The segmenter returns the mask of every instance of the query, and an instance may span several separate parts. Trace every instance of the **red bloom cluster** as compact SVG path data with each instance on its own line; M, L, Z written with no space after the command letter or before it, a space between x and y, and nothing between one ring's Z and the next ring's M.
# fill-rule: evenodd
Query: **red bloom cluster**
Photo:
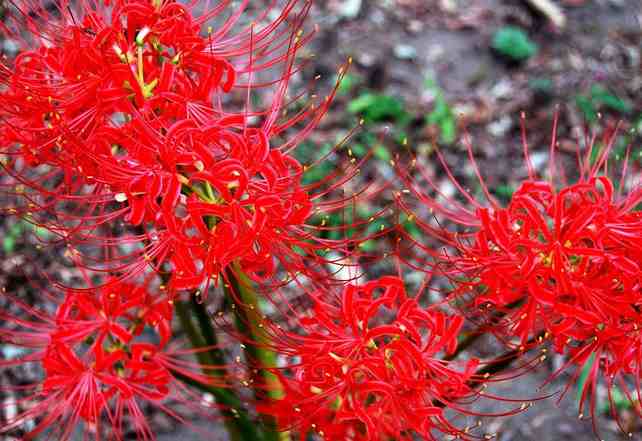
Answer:
M146 419L145 405L153 405L179 421L183 419L176 410L167 408L165 403L172 400L188 407L190 412L206 413L197 395L175 380L177 373L196 382L213 384L213 380L198 373L200 365L180 357L190 352L178 350L168 345L171 335L172 301L165 297L150 294L147 286L116 282L101 290L80 293L66 292L54 315L31 306L3 291L3 300L8 305L0 311L0 319L11 324L0 331L0 339L4 344L18 347L21 357L1 361L4 369L31 363L38 363L43 373L43 380L11 391L21 398L6 404L26 410L17 413L0 428L3 433L10 433L23 426L27 438L31 439L46 431L64 440L70 439L79 425L84 425L84 431L100 437L105 424L109 439L122 439L125 426L135 429L138 439L153 439L154 435Z
M172 272L172 289L196 288L216 277L234 260L255 279L272 276L277 261L298 272L318 258L316 250L344 246L330 241L314 242L305 223L312 214L313 199L335 187L318 185L316 195L300 183L304 167L288 152L315 126L328 107L334 92L320 105L310 103L285 121L281 121L289 81L296 72L295 57L308 38L300 26L311 5L306 1L290 0L276 18L261 26L273 12L269 7L238 33L231 33L248 4L245 0L225 20L222 16L228 1L212 8L172 1L120 0L74 5L65 1L58 5L59 19L43 10L29 13L32 3L20 3L16 28L25 23L38 40L37 48L20 53L11 67L3 67L3 89L0 93L0 145L8 160L3 164L12 178L7 187L24 202L21 207L6 208L11 213L18 211L50 229L75 250L78 263L86 267L128 275L138 273L149 265ZM252 111L249 106L253 90L274 86L272 103L267 109ZM261 83L254 77L271 68L281 70L277 79ZM80 254L89 246L103 251L102 256ZM239 98L246 102L244 110L230 110ZM113 233L118 225L128 226L130 234ZM215 28L202 29L216 17L221 23ZM290 131L286 143L274 141L286 131ZM338 210L342 205L329 205L317 210ZM308 263L302 263L301 254L308 254ZM300 131L290 134L292 126L298 126Z
M282 428L297 428L303 440L309 429L330 440L358 440L413 439L416 434L427 440L441 439L446 434L468 439L468 429L457 428L447 419L445 408L465 413L461 406L474 400L478 394L469 383L476 378L477 361L471 360L460 369L439 358L455 349L463 318L420 307L416 300L408 297L401 280L395 277L384 277L361 285L348 285L338 297L331 298L326 294L315 293L315 306L310 316L299 319L304 332L276 332L277 351L292 358L292 365L284 371L276 371L284 387L284 397L263 410L276 416Z
M522 343L541 330L550 330L555 336L568 337L565 332L578 333L575 337L586 336L585 332L578 331L585 326L591 328L590 336L595 330L595 326L614 317L628 322L639 304L640 238L631 233L642 226L642 213L630 211L636 206L634 201L617 202L613 200L613 187L610 179L601 176L555 191L549 182L526 181L514 194L506 208L494 209L481 208L476 211L481 224L474 234L474 240L459 244L460 254L451 261L456 269L473 277L479 292L474 298L475 306L494 307L507 314L507 320L512 322L510 333L519 337Z
M474 212L466 210L455 200L438 195L434 197L409 180L413 192L424 204L450 221L466 228L464 232L453 233L433 226L428 222L420 223L425 231L445 242L450 249L444 253L430 253L436 263L430 267L447 275L453 283L452 298L469 299L462 308L476 316L480 310L483 323L499 335L524 347L541 341L544 335L551 337L557 352L568 354L569 364L579 365L575 379L592 355L595 359L583 391L583 398L591 391L591 413L594 409L595 385L603 373L611 390L617 376L623 389L628 390L621 376L631 374L639 386L641 375L640 329L642 322L642 186L626 179L627 158L618 189L601 171L607 169L607 162L616 134L607 131L603 150L598 151L593 141L582 156L578 154L579 178L575 184L564 183L559 187L552 182L538 179L533 172L528 152L525 148L529 176L514 193L506 207L501 207L490 195L485 184L481 183L491 207L484 207L464 191L464 197L476 206ZM464 188L448 174L462 193ZM424 175L432 188L436 188L428 176ZM408 202L400 201L406 209L410 209ZM552 146L550 155L553 162L555 151ZM625 184L632 187L624 194Z

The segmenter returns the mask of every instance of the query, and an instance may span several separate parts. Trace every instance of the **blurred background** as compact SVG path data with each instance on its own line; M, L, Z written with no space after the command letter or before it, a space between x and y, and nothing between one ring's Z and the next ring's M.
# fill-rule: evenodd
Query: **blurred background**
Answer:
M604 127L622 119L622 132L638 128L642 122L642 74L641 61L642 5L636 0L330 0L316 3L311 20L320 27L312 46L316 56L313 68L307 68L306 73L332 78L338 67L350 56L354 61L340 88L339 98L318 136L325 137L335 129L350 127L360 118L365 119L368 134L355 140L372 146L378 132L388 127L386 148L393 152L399 148L389 140L403 141L407 137L410 148L420 155L428 155L436 140L446 152L461 150L460 136L467 130L488 178L499 193L508 193L512 185L523 176L514 175L520 152L520 112L525 112L528 139L535 152L550 141L554 111L559 108L559 138L561 150L573 152L585 126ZM546 166L546 156L535 157L536 166ZM381 149L375 155L387 156Z

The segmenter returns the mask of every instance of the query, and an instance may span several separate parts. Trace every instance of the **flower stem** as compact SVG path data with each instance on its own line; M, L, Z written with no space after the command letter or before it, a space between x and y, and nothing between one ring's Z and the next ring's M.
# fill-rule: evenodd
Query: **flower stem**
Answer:
M254 389L255 397L259 400L276 400L283 398L283 388L277 376L269 370L276 367L276 353L269 349L270 339L264 328L265 317L262 315L258 297L249 278L243 273L239 265L235 264L233 269L227 270L226 275L227 283L225 289L228 300L235 305L236 319L236 325L239 332L247 338L247 343L243 345L246 359L251 368L257 372L252 379L254 384L258 383L260 387ZM288 432L279 432L275 419L270 416L262 415L265 437L266 441L290 441L290 436ZM261 394L261 384L265 389L265 395Z
M204 304L198 303L195 298L188 302L175 302L175 308L183 329L186 333L194 348L211 347L208 351L198 352L197 357L200 364L204 366L220 366L220 369L203 368L203 372L207 375L213 375L223 380L227 379L223 353L217 347L217 337ZM249 418L242 406L241 401L233 390L198 383L183 376L179 376L183 381L212 394L217 402L221 407L221 412L224 417L225 425L232 441L255 441L264 439L258 432L255 425ZM194 315L198 322L198 329L193 320Z

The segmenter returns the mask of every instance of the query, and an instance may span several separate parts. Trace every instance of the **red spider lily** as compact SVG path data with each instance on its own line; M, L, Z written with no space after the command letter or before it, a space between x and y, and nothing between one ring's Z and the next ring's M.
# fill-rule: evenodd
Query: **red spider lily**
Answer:
M123 1L74 4L65 0L52 5L56 10L52 13L34 1L26 0L12 3L17 11L7 10L5 31L18 38L25 36L25 26L32 41L23 42L24 47L39 47L19 54L7 81L12 89L6 95L7 102L16 106L16 125L20 127L20 112L27 112L29 116L51 120L51 125L88 136L93 128L105 125L115 112L131 113L132 105L143 113L154 113L163 120L198 115L197 108L211 109L206 112L222 112L217 91L228 92L239 85L236 80L237 75L262 70L282 62L290 56L291 48L281 51L290 41L291 28L280 26L289 18L300 1L289 1L273 21L261 28L252 24L231 35L249 4L248 0L241 2L214 32L211 25L205 35L201 32L211 20L222 15L231 2L226 0L214 7L196 2L184 4L173 1ZM273 11L273 4L253 19L256 24L264 21ZM294 47L303 44L307 38L301 38Z
M42 381L8 390L16 399L3 403L23 410L1 425L0 432L10 434L23 427L26 439L32 439L46 431L64 440L71 439L77 428L83 426L86 435L93 433L96 437L117 440L122 439L128 421L139 439L147 440L156 438L145 417L144 406L152 405L181 422L185 421L178 410L171 408L176 404L185 407L192 413L212 416L212 405L204 402L201 396L176 380L177 376L210 386L215 385L215 380L197 371L206 368L184 358L191 355L191 351L183 351L171 346L168 341L171 331L172 301L158 296L151 297L147 286L112 282L103 290L79 293L66 292L54 315L30 306L15 296L2 292L8 306L0 311L4 326L0 332L0 341L20 348L21 357L0 362L4 369L36 363L42 371Z
M310 429L327 439L358 439L362 440L411 439L417 435L430 440L440 439L446 434L467 439L476 438L468 433L471 428L457 428L446 415L451 411L466 414L465 406L478 398L472 383L479 380L475 374L478 362L473 359L458 369L456 364L445 361L440 357L455 350L463 319L459 316L451 316L433 309L422 309L415 299L407 297L402 281L395 277L384 277L361 285L348 285L337 298L319 293L313 294L315 305L310 315L299 319L302 331L290 332L274 327L274 339L278 352L292 358L292 364L275 372L284 388L284 398L261 407L261 411L275 416L283 429L297 428L303 440Z
M446 274L453 284L452 299L466 300L462 309L481 321L483 330L491 330L523 347L535 336L545 334L551 337L557 351L568 354L569 361L562 369L572 364L578 365L574 381L590 358L595 360L582 393L581 413L584 399L591 395L591 413L594 412L595 388L600 377L605 376L610 393L616 382L628 391L622 376L630 375L638 386L640 379L639 328L642 324L640 288L641 275L642 213L639 208L642 198L641 180L631 180L627 150L617 187L608 176L608 159L617 136L616 130L606 130L600 145L595 136L591 137L585 150L577 152L578 179L570 184L555 162L556 146L555 129L550 150L550 179L539 179L532 168L528 146L524 140L524 153L528 174L506 206L501 206L491 195L473 158L472 147L468 142L468 152L487 203L478 202L456 179L439 153L439 158L449 178L473 209L441 193L432 177L423 171L417 180L406 173L401 174L412 195L439 217L465 229L456 233L436 226L429 219L417 222L430 237L439 239L446 246L443 253L431 252L417 241L413 242L434 261L428 268ZM399 197L399 203L409 212L416 212L409 200Z
M236 133L223 125L204 130L193 127L176 128L172 133L177 137L189 139L192 151L188 165L193 168L189 179L177 172L166 174L168 189L164 193L162 203L156 203L162 189L140 196L127 192L125 197L133 199L131 215L132 222L141 224L146 213L154 214L159 240L146 250L147 254L168 256L174 270L172 287L177 289L196 288L205 280L218 274L234 261L238 261L246 272L254 274L259 270L271 270L273 254L280 255L276 250L290 239L294 243L301 243L310 236L293 230L304 224L311 211L311 200L300 183L302 167L294 158L277 150L270 150L264 131L248 129L244 134ZM181 186L188 191L189 195L181 195ZM222 140L213 145L212 139Z
M290 60L308 37L291 40L290 33L278 28L300 2L293 0L273 22L257 30L252 26L233 36L228 35L249 2L243 2L217 32L202 36L201 29L210 19L221 14L229 2L224 2L214 8L205 7L196 17L196 4L139 1L89 4L81 2L81 10L74 13L70 4L64 1L57 5L61 18L55 18L28 1L13 5L18 10L16 32L24 33L25 22L36 40L37 48L20 53L10 68L4 66L2 102L2 140L8 155L18 155L32 165L45 164L60 168L67 179L81 180L81 184L93 184L96 168L104 164L106 155L113 166L117 164L125 148L115 140L108 146L103 141L103 129L118 128L121 138L144 135L129 132L127 123L132 120L137 127L148 126L163 130L178 121L191 120L208 125L227 114L221 107L221 94L241 85L235 80L237 73L249 75L280 63L291 67L284 74L285 78L293 73ZM137 161L157 162L158 145L144 145L135 152L125 151ZM297 24L310 6L305 3L294 19ZM262 20L272 11L269 7L258 19ZM258 88L262 85L252 83L246 87Z
M336 91L336 86L321 104L310 103L295 115L283 117L289 81L296 71L295 58L310 36L301 31L310 2L290 0L276 20L262 28L253 25L234 36L227 36L247 5L244 1L220 29L203 37L201 27L223 11L228 2L196 14L196 4L138 1L85 5L75 12L65 3L58 6L62 19L51 19L33 36L47 43L19 55L11 68L5 67L0 133L7 159L4 164L9 176L5 186L23 205L6 209L11 215L17 212L54 232L70 247L74 262L87 268L131 277L149 266L172 270L171 289L204 288L234 261L253 278L265 281L273 276L279 263L292 275L324 263L318 250L343 250L361 240L315 240L319 228L308 224L313 214L332 213L341 210L357 196L328 202L319 201L339 188L359 170L360 163L353 163L337 174L308 187L301 184L304 167L291 155L291 150L307 136L327 110ZM272 104L265 110L230 111L221 96L236 88L249 90L269 86L275 89ZM281 67L277 80L263 84L252 80L257 71ZM42 11L27 20L32 32L48 14ZM24 15L35 8L29 2L14 6ZM93 255L80 253L93 245ZM136 233L122 233L121 226Z

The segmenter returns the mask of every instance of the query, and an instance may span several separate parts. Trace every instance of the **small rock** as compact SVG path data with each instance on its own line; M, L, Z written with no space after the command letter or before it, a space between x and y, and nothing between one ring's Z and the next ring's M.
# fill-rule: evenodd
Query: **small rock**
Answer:
M12 54L17 54L20 49L20 47L17 41L12 39L5 39L2 44L3 49L5 53Z
M365 52L362 52L357 55L357 59L358 63L367 68L373 66L376 60L375 56L369 53Z
M417 54L417 50L414 46L406 44L399 44L394 47L393 51L396 57L403 60L408 60L416 58Z
M559 424L558 429L561 434L569 435L574 433L576 429L571 424L567 423L563 423Z
M418 33L422 31L424 27L424 26L423 22L419 20L413 19L408 24L408 31L414 33Z
M479 111L478 107L471 103L457 103L453 105L453 113L459 118L468 118L474 116Z
M24 351L23 349L12 345L6 344L2 347L1 351L4 359L12 360L13 359L17 358L21 355L23 355Z
M626 4L626 0L609 0L608 3L617 8L623 8Z
M487 131L493 136L498 138L503 136L511 129L512 125L512 121L509 116L505 115L498 120L490 123L487 127Z
M454 13L457 11L458 7L456 1L452 0L440 0L440 5L442 9L443 10L448 13Z
M362 0L345 0L341 2L339 7L337 11L338 15L346 19L355 19L358 15L361 9L362 5Z
M578 53L570 53L569 56L568 60L572 68L576 70L583 70L585 66L585 61L583 57L583 56Z
M511 82L507 79L502 79L497 83L496 83L490 91L490 94L497 99L502 99L511 97L513 93L513 86Z
M530 155L530 159L531 163L536 171L541 171L544 165L548 162L549 156L548 152L544 151L539 151L541 152L535 152L531 154Z
M427 57L429 62L435 62L437 61L444 55L445 51L444 47L442 45L436 44L437 45L433 45L428 49L428 53Z
M455 185L448 179L445 179L440 182L439 189L439 193L440 197L437 199L440 201L446 202L446 200L453 197L457 192Z

